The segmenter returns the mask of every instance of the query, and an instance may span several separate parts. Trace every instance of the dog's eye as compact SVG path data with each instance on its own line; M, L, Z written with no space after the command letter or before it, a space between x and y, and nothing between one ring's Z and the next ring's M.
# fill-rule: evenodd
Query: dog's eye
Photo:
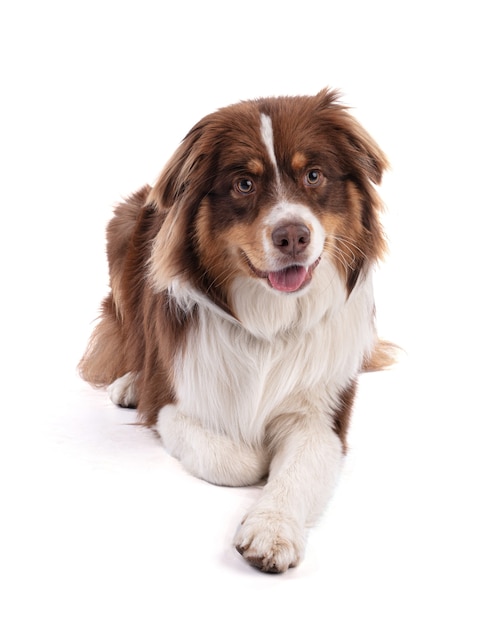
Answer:
M254 182L250 179L246 178L242 178L235 182L234 187L236 191L243 195L252 194L255 190Z
M306 186L313 187L319 186L322 181L323 176L320 170L316 169L312 169L307 172L304 177L304 183Z

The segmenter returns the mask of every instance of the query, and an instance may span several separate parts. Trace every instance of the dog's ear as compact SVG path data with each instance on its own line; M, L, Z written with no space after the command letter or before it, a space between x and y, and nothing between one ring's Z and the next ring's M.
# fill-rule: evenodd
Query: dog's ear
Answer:
M356 119L348 113L347 108L339 103L339 95L337 91L325 89L317 95L320 105L324 112L325 118L328 125L330 138L334 140L337 145L343 168L346 174L351 174L358 177L366 177L376 184L380 184L384 172L389 166L387 158L375 141Z
M336 164L340 178L346 180L346 184L356 188L357 192L351 196L359 214L362 228L358 235L360 239L357 249L353 251L354 259L347 272L347 290L351 292L368 262L374 262L382 258L386 249L386 243L380 219L380 214L383 204L374 186L380 184L384 172L389 163L383 152L369 134L339 101L337 92L325 90L317 94L321 123L328 143L335 152Z
M151 205L164 214L163 224L155 240L149 269L155 286L159 290L166 289L175 277L191 274L197 262L194 246L194 234L193 229L194 217L204 197L209 193L212 182L210 178L213 147L207 145L206 133L207 117L191 129L162 172L147 199L147 204Z
M364 128L353 118L349 115L350 119L346 133L349 141L354 151L353 158L360 168L374 184L380 185L384 171L388 168L388 161L385 155L378 145Z
M151 191L148 198L148 203L167 213L175 207L180 209L183 205L188 206L200 201L200 196L206 195L205 179L202 178L206 169L204 165L207 154L203 138L207 118L191 129L165 167ZM185 197L184 203L180 201Z

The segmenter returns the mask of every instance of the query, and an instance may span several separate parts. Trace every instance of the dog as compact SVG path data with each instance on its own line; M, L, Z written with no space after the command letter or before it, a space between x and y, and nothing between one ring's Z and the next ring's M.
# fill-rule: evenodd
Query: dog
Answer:
M347 448L347 432L359 373L383 368L391 363L390 349L376 334L372 271L385 254L386 242L380 219L383 206L376 189L388 164L383 151L341 103L337 91L326 88L314 96L278 97L244 101L215 111L198 122L185 137L153 187L146 186L117 206L107 229L107 251L111 291L102 304L102 314L79 366L82 377L96 387L107 387L114 404L137 408L140 421L160 434L164 446L192 475L218 485L241 486L263 483L260 497L239 525L233 544L250 564L266 572L283 572L299 564L304 554L307 530L321 516L335 487Z

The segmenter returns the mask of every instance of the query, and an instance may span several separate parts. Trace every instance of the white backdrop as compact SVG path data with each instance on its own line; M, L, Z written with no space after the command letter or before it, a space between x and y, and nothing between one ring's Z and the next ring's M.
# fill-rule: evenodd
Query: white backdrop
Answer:
M491 624L490 520L489 297L489 110L489 24L483 1L346 2L223 2L5 1L0 8L1 308L2 399L0 557L1 590L0 617L3 624L189 624L193 622L378 625ZM387 153L393 165L382 186L391 253L377 277L378 313L381 334L405 347L405 354L394 371L363 377L354 415L346 471L327 514L311 535L304 564L282 576L266 576L246 566L230 545L235 528L257 490L216 488L188 476L146 431L127 425L133 415L110 405L104 393L92 391L76 377L75 369L107 285L103 232L114 202L155 178L188 129L206 113L237 100L269 95L313 94L326 85L341 88L346 102Z

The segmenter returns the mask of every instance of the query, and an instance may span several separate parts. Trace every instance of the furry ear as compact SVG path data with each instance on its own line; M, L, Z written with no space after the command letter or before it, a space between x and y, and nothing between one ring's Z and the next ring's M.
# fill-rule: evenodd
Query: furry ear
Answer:
M364 172L373 183L380 184L384 172L389 166L386 156L377 144L363 127L353 118L349 114L344 113L349 120L346 126L346 136L352 148L352 156L353 160L358 166L360 170Z
M156 289L161 290L166 289L175 277L189 273L197 263L194 246L193 218L201 202L210 189L210 153L214 148L207 146L204 136L206 117L189 132L164 169L148 196L147 203L164 213L165 217L163 224L155 240L150 263L150 273Z
M380 220L380 214L383 204L373 184L380 184L384 170L388 167L388 162L383 152L363 127L348 112L345 106L340 105L337 91L324 90L317 94L320 124L325 134L328 144L335 154L336 166L340 179L346 181L346 189L351 189L351 201L361 220L361 228L358 233L360 241L353 253L353 260L347 270L347 289L350 294L367 264L382 259L386 249L385 238ZM362 249L364 254L358 254Z
M147 202L166 212L177 203L182 196L190 192L194 195L199 191L197 176L206 153L201 145L204 123L200 122L186 136L165 167L151 191Z
M375 184L380 184L383 173L389 165L387 158L375 141L356 119L349 114L346 108L338 102L339 96L338 91L325 89L316 95L324 112L328 126L335 131L334 135L346 173L361 174L367 177Z

